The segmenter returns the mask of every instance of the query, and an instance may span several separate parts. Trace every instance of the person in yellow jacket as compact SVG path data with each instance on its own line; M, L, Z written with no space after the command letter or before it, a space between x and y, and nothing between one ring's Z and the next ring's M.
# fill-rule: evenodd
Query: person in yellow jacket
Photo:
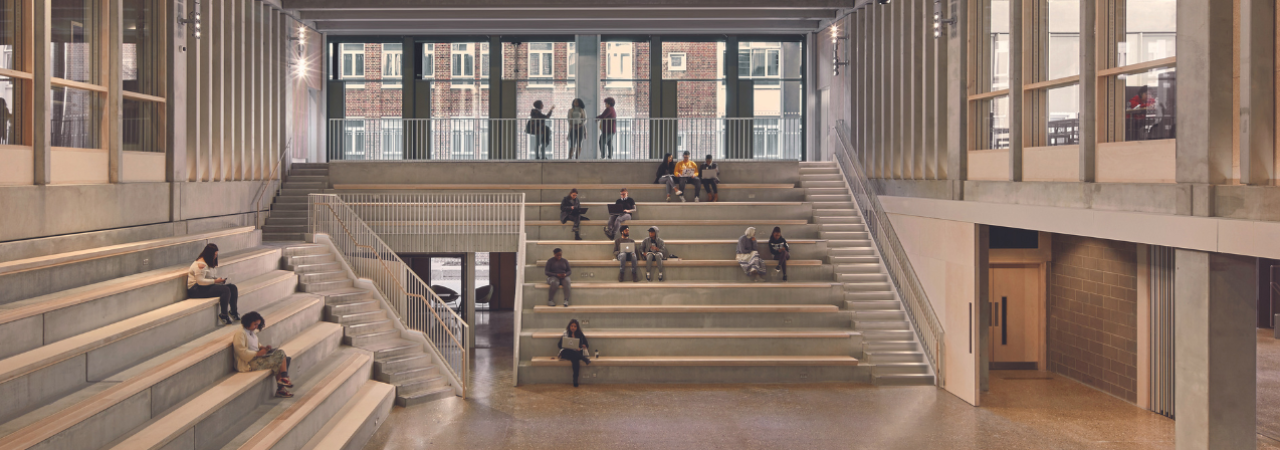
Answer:
M690 152L685 151L682 156L682 160L676 164L675 173L679 185L677 194L682 202L685 201L684 191L687 183L692 183L695 188L695 193L694 202L700 202L699 198L701 187L701 182L699 178L699 167L697 163L690 160Z
M275 373L276 381L278 388L275 395L282 398L289 398L294 396L286 389L293 387L287 371L291 360L283 350L275 348L269 345L259 345L257 332L265 327L265 319L257 312L246 313L241 319L242 329L233 336L233 348L236 361L236 368L238 372L248 372L262 370L270 370Z

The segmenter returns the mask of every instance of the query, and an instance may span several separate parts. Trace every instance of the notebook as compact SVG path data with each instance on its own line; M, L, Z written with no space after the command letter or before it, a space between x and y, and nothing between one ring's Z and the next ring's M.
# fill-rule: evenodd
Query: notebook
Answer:
M580 339L567 336L562 336L561 347L565 349L580 349Z

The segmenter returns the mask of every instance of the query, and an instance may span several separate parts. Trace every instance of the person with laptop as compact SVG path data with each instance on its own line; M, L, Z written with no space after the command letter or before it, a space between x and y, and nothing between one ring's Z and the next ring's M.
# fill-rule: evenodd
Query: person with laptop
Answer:
M560 219L562 224L566 223L571 220L574 224L572 228L575 240L582 240L579 233L581 220L588 219L582 216L587 212L587 208L582 208L580 204L578 190L575 188L570 191L569 195L563 198L560 204Z
M694 202L700 202L699 198L701 187L701 183L699 177L699 168L697 163L690 160L690 152L686 151L682 153L682 160L676 164L675 171L677 178L679 187L677 193L683 203L685 200L683 193L687 184L692 183L695 188L695 193Z
M718 177L718 164L713 161L713 156L709 154L705 157L705 161L700 167L699 175L701 184L708 193L709 201L714 202L718 202L718 185L720 181Z
M776 271L782 274L782 281L787 281L787 262L790 258L789 249L789 245L786 240L782 235L780 227L774 227L768 242L770 251L777 262Z
M629 197L628 189L624 188L620 190L620 198L613 204L608 206L610 218L607 224L604 228L606 235L610 240L614 239L619 228L628 221L632 220L637 210L635 199Z
M660 282L664 281L664 260L669 256L663 240L658 237L659 227L653 226L648 229L649 236L641 242L640 251L641 255L646 259L646 280L652 282L652 276L653 268L655 261L658 269L658 279Z
M618 281L623 283L626 263L631 261L631 267L633 282L638 282L638 258L636 250L636 242L629 237L629 227L624 225L620 228L618 237L615 240L614 253L615 257L620 263Z
M581 329L579 322L575 319L571 319L558 344L559 349L557 357L571 362L573 371L573 386L578 388L579 382L580 362L590 365L591 363L587 356L588 352L588 342L584 334Z
M572 271L569 263L566 259L562 257L562 250L556 247L553 251L553 257L546 262L544 272L547 277L547 282L549 286L548 295L548 306L555 307L554 297L559 288L563 287L564 293L564 299L563 306L567 307L570 306L571 289L571 283L570 276Z

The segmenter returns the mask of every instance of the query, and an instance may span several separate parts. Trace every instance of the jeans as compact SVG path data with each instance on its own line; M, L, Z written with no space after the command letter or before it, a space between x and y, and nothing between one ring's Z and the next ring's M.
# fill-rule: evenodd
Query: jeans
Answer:
M613 136L617 133L602 131L599 140L599 149L602 159L612 159L614 148Z
M638 261L635 253L620 253L617 255L617 259L620 263L620 273L625 271L626 264L629 260L631 263L633 277L637 272L637 267Z
M220 314L226 315L229 311L238 315L238 289L236 285L232 284L222 284L200 285L198 284L188 289L188 298L208 298L216 296L219 297Z
M691 183L694 185L695 193L695 197L698 197L700 195L701 187L701 182L698 178L694 177L679 177L678 181L679 183L679 190L683 192L685 189L687 183Z
M610 238L612 238L618 231L622 225L633 218L630 213L626 213L619 215L612 215L609 220L608 225L610 232Z
M549 137L539 135L536 137L535 148L535 158L541 160L547 159L546 151L550 143Z
M561 349L558 356L562 359L571 362L573 371L573 379L575 386L577 383L579 378L580 366L580 362L586 359L583 355L583 351L570 349Z
M575 230L580 227L580 223L582 219L582 216L578 214L571 214L561 220L562 224L572 221L574 225Z
M645 254L646 264L646 270L652 273L655 260L658 270L660 273L664 271L664 254L656 252L650 252Z
M676 183L675 182L675 177L671 175L665 175L660 178L661 183L666 185L666 193L669 197L675 190Z
M787 268L786 262L790 259L789 251L785 249L781 250L772 252L775 260L778 262L777 266L785 275Z
M706 191L710 194L718 194L718 187L717 189L718 182L714 179L702 179L701 182L702 186L704 186Z
M571 293L571 282L570 277L567 276L563 278L552 276L553 277L548 277L547 282L549 284L548 303L549 305L554 306L554 297L559 288L563 287L564 293L564 300L567 305L570 301Z

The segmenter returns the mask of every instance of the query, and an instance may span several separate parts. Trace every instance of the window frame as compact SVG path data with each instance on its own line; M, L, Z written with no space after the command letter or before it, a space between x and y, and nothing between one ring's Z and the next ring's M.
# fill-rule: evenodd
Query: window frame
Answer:
M382 68L381 72L382 86L383 89L401 89L403 77L403 47L398 50L388 50L386 45L404 45L402 44L390 44L382 43L381 58ZM390 64L390 55L395 55L395 59L394 64ZM387 75L388 69L392 69L394 73L391 75ZM387 81L389 80L398 80L396 81Z
M533 89L548 89L554 87L555 75L555 66L554 62L555 42L531 42L526 45L526 87ZM535 54L539 60L539 73L535 75L533 70ZM544 49L534 50L533 46L539 44L545 44L550 46L550 49Z
M430 80L435 78L436 61L435 60L435 43L423 43L420 48L422 53L421 79Z
M339 80L360 80L356 82L350 81L345 82L347 89L361 89L365 87L363 82L365 77L365 58L366 54L365 47L366 43L340 43L339 46L340 61ZM359 46L359 52L352 50L348 50L348 46ZM350 65L347 59L347 55L351 55ZM348 75L348 64L351 69L351 75ZM355 63L358 58L359 64ZM355 73L358 68L359 74Z
M687 71L687 52L668 52L667 57L668 71L677 72L683 72ZM676 65L674 61L678 54L680 65Z
M1095 118L1096 142L1100 144L1164 140L1173 141L1177 138L1155 139L1128 141L1126 135L1127 104L1129 99L1125 92L1126 84L1125 77L1163 70L1177 70L1176 45L1173 52L1174 56L1133 63L1119 64L1119 46L1121 42L1129 42L1123 31L1126 27L1127 0L1103 0L1098 3L1099 17L1098 27L1111 24L1113 32L1108 35L1098 35L1098 64L1095 100L1098 110ZM1175 11L1175 29L1171 34L1176 42L1176 8ZM1139 37L1154 33L1137 32Z
M604 89L628 89L634 87L635 59L635 42L606 42L606 68L604 76ZM614 72L616 58L618 71Z
M34 110L33 84L34 80L32 54L34 47L34 17L30 2L14 2L18 10L14 11L19 30L15 33L13 50L10 54L12 59L11 68L0 68L0 76L7 77L14 86L13 102L9 107L11 111L10 115L14 132L18 134L17 142L11 142L9 134L5 132L5 141L0 143L0 148L16 148L29 150L34 148L33 138Z
M475 67L476 57L471 47L472 43L451 43L449 47L450 51L450 88L456 90L470 90L474 89L476 84ZM470 63L467 65L467 57L470 57Z

